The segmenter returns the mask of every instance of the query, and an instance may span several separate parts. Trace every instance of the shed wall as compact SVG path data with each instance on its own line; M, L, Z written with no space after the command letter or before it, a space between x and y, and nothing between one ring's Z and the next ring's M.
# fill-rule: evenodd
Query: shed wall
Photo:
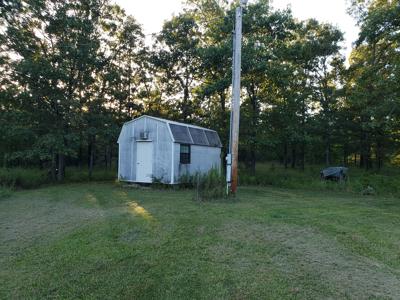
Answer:
M131 135L129 131L130 127L124 125L121 131L119 139L119 161L118 176L119 180L131 180L131 167L132 169L131 152L132 146L130 142L130 137Z
M155 150L153 164L153 176L157 179L163 181L161 182L170 183L171 179L171 170L172 148L172 142L167 124L158 121L157 127L158 137L156 140L154 148Z
M152 142L153 146L153 176L158 179L162 180L164 182L169 183L171 178L171 168L172 142L167 124L157 120L149 118L142 118L132 122L126 123L123 127L119 140L120 157L119 168L119 177L121 180L132 181L136 181L136 166L137 140L140 140L140 136L141 132L146 131L150 134L148 140Z
M193 175L198 172L204 173L209 171L213 167L220 170L221 164L221 149L217 147L213 147L196 145L191 145L191 164L180 164L180 143L173 143L167 123L156 119L144 117L124 124L118 141L119 145L119 164L118 179L128 181L136 182L136 164L137 142L140 138L141 133L145 131L149 134L148 141L151 141L153 145L153 177L165 183L170 183L172 172L174 175L173 183L178 183L181 176L187 174ZM172 159L174 162L172 171Z
M175 178L174 182L179 182L179 178L184 175L188 174L192 175L196 173L205 173L214 168L220 170L221 166L221 150L220 148L204 146L195 145L191 145L191 164L180 164L180 144L175 143L175 156L174 154L175 160Z

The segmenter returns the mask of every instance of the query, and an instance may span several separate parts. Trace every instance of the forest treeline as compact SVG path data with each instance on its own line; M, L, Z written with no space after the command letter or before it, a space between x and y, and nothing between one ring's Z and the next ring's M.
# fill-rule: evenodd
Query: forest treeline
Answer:
M1 0L0 5L0 157L2 166L33 166L50 169L52 178L62 180L67 165L88 166L90 173L96 163L110 167L117 158L117 138L122 124L135 117L145 114L206 126L218 130L226 150L229 127L232 67L232 37L235 3L219 0L188 0L183 11L165 22L161 31L151 36L145 36L139 23L120 7L107 0ZM347 65L343 53L343 33L335 26L314 20L300 21L294 18L290 10L274 10L267 0L256 0L247 5L243 17L242 96L240 135L240 160L253 172L257 161L278 160L287 167L302 168L307 164L353 164L366 169L380 169L385 164L394 163L399 154L400 112L400 1L382 0L363 1L355 0L349 4L349 12L358 22L360 32Z

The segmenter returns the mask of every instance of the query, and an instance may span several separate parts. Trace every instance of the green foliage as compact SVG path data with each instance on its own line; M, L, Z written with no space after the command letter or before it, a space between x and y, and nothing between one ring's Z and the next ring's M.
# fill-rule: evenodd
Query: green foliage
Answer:
M199 49L201 33L199 27L194 18L190 13L183 13L165 22L161 31L156 37L156 41L155 45L156 49L151 57L151 62L153 67L159 76L159 82L167 96L183 95L175 99L175 103L170 109L176 119L184 121L195 114L198 103L194 102L191 96L193 88L199 76L199 71L200 62Z
M46 183L50 182L48 173L44 170L34 169L12 168L0 168L0 186L11 188L18 188L27 189L36 188Z
M139 85L146 78L142 62L146 52L143 42L144 37L140 27L133 18L126 15L123 10L107 1L92 0L83 2L78 0L56 1L38 1L21 0L18 6L6 1L4 10L0 8L4 23L0 36L3 46L0 50L0 67L3 75L0 79L0 137L0 158L5 166L40 166L44 164L51 165L53 178L63 181L65 165L72 160L78 160L83 164L86 159L92 172L96 153L106 151L108 165L116 148L115 141L119 132L120 125L134 113L133 99L144 89ZM84 157L85 147L89 157Z
M395 168L382 170L380 173L370 172L357 168L349 168L349 179L345 182L337 182L325 181L320 179L320 171L325 167L321 166L307 166L304 171L290 168L286 169L278 164L258 164L255 175L250 174L246 169L242 169L239 174L239 183L242 185L248 185L271 186L282 188L322 191L326 190L330 191L347 192L355 194L363 193L369 186L379 195L396 196L400 196L400 174L399 170Z
M41 186L52 182L49 172L47 170L43 170L31 168L28 169L24 168L0 168L0 186L7 189L28 189L37 188ZM107 181L111 181L115 180L117 171L113 168L109 169L101 168L95 168L92 174L92 178L89 177L89 170L70 167L63 182L68 182Z
M90 178L112 178L95 170L94 166L105 165L108 169L117 155L116 142L122 123L144 113L203 125L218 130L225 150L228 142L232 65L232 31L238 2L189 0L183 11L165 22L161 31L156 34L152 47L147 47L141 26L120 7L109 0L43 0L4 1L0 8L0 115L0 162L3 167L50 167L52 180L63 181L65 168L88 165ZM241 117L239 156L251 171L241 179L253 184L260 180L255 175L256 161L276 160L285 166L304 168L308 164L347 164L351 156L365 169L380 169L398 154L400 135L400 93L398 88L400 64L400 8L397 1L381 0L350 0L350 10L360 26L360 33L347 68L341 53L343 34L334 26L311 19L302 21L295 18L290 10L274 10L269 1L258 0L249 2L243 14ZM68 181L86 180L86 173L71 171Z
M347 79L347 89L348 99L345 108L350 112L350 116L353 122L354 131L358 132L361 158L359 163L368 169L372 167L372 159L374 158L378 168L382 167L385 161L388 150L393 154L397 152L400 126L400 112L398 108L400 104L400 93L398 87L398 83L400 79L399 67L400 63L400 54L398 50L400 46L400 8L398 1L374 0L360 4L354 3L354 7L358 7L363 13L357 15L361 29L359 37L351 55Z
M10 187L4 186L0 186L0 200L3 199L5 199L11 196L13 191L12 190Z
M94 168L90 179L89 175L89 171L87 169L83 169L75 167L71 167L67 169L66 176L64 181L67 182L78 182L97 181L101 182L102 181L112 181L116 179L117 175L117 170L113 168L108 169L102 168Z
M222 199L222 198L226 197L226 184L225 179L222 175L220 171L216 169L212 169L206 173L197 173L193 175L184 175L180 177L179 182L180 187L185 188L189 188L193 189L194 193L194 199L197 201L202 201Z

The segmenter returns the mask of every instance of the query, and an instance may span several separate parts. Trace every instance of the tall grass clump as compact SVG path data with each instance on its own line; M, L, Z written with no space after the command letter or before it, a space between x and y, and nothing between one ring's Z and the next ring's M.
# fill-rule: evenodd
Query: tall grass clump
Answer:
M38 187L44 184L49 182L49 176L45 170L35 169L11 168L0 168L0 186L7 188L12 188L10 189L16 188L29 189Z
M326 167L315 165L308 166L303 170L290 168L286 169L281 165L273 163L258 163L255 174L251 174L246 168L242 167L239 173L239 185L246 185L271 186L281 188L312 190L324 191L323 190L362 194L367 189L373 189L379 195L396 196L400 196L400 168L388 167L379 171L368 171L355 167L349 167L348 180L343 182L334 182L320 179L320 171Z
M65 182L74 183L93 181L112 181L116 179L117 175L117 170L114 168L96 168L93 170L91 178L89 176L89 172L87 169L83 169L76 167L70 167L66 169Z
M4 186L0 186L0 200L3 199L10 197L12 193L12 189L9 187Z
M183 175L180 179L180 187L193 189L194 193L194 199L198 201L204 201L221 199L225 197L225 179L222 175L220 171L216 169L211 169L208 173L203 173L199 172L193 175Z
M51 183L55 183L51 178L48 170L31 168L0 168L0 186L4 189L30 189L37 188L45 184ZM110 181L115 180L117 173L115 169L106 169L98 168L94 169L90 179L88 170L72 167L66 169L66 175L64 182L72 183L94 181Z

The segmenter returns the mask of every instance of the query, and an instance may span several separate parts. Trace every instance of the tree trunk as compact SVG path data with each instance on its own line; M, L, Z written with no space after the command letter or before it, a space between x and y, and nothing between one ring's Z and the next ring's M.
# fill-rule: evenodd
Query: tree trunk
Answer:
M82 169L83 161L83 139L81 134L80 136L80 140L78 154L78 163L79 169Z
M366 170L370 170L372 168L371 153L371 145L368 143L366 147L366 148L365 162Z
M94 163L94 152L95 144L95 140L92 136L89 146L89 179L93 179L92 178Z
M378 170L381 170L382 166L383 168L384 156L383 143L381 139L379 137L378 139L376 149L376 154L377 166Z
M301 170L303 170L304 172L305 166L305 142L303 141L301 145L301 161L300 159L301 166L300 164Z
M296 166L296 149L295 145L292 145L292 155L291 164L291 168L295 168Z
M93 150L90 151L89 164L89 179L92 179L93 169L93 161L94 159ZM93 149L92 147L91 149Z
M58 165L57 180L60 182L64 180L65 172L65 158L64 154L58 154Z
M189 99L190 95L189 93L189 89L186 85L184 88L183 102L182 105L182 117L183 121L187 121L187 119L189 115Z
M284 144L284 166L286 170L288 167L288 146L286 142Z
M255 174L256 162L256 156L257 140L256 135L257 137L257 131L259 115L259 111L258 106L255 86L253 85L252 84L248 90L248 92L250 96L252 112L252 116L251 120L252 124L251 129L251 134L252 136L250 140L250 162L249 160L250 171L253 175Z
M304 97L302 97L302 111L301 128L302 140L300 145L301 151L301 157L300 161L301 165L301 169L304 170L305 164L305 143L306 137L305 139L306 131L306 112L307 108L306 106Z
M104 165L107 170L108 166L108 160L107 147L108 147L107 145L104 149L104 153L102 154L104 154L103 159L104 157Z
M112 146L110 146L109 157L109 167L111 170L112 166L112 161L113 155Z
M52 181L56 181L57 173L57 156L56 154L52 154L51 167L51 175Z
M330 144L327 140L325 151L325 163L327 167L330 166L331 162L330 155Z
M225 122L225 114L224 114L226 110L226 96L224 92L220 92L219 94L220 102L220 107L223 114L223 122Z
M348 146L346 143L343 147L343 165L346 166L348 165Z
M256 167L256 153L254 147L251 149L250 150L250 159L249 164L250 162L249 166L250 172L252 175L255 175Z
M367 132L363 131L362 133L361 140L360 162L360 168L364 168L367 170L369 170L371 165L371 147L369 139L369 135Z

